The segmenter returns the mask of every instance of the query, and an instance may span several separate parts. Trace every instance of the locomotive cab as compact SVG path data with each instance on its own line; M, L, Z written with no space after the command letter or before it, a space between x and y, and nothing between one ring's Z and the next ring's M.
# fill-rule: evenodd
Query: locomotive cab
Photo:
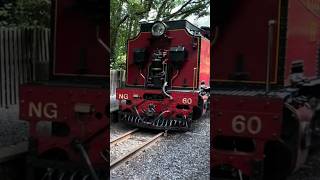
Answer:
M117 99L120 100L120 114L121 120L133 125L147 128L181 130L190 128L192 119L198 118L205 112L208 95L204 90L209 88L210 70L210 41L202 35L203 30L184 20L174 21L149 23L141 24L141 32L134 38L128 41L126 80L126 87L117 89Z

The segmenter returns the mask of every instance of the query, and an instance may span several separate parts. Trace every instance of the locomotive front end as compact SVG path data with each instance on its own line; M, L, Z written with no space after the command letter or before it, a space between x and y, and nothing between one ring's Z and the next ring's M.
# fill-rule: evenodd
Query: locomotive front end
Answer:
M118 98L121 99L120 109L123 109L120 116L121 120L133 125L141 127L157 129L178 130L187 130L190 128L193 115L193 109L198 108L198 95L193 93L184 93L174 92L170 95L174 101L169 98L165 98L161 91L153 90L146 90L132 89L131 91L125 90L119 90L118 93L119 93Z
M160 22L141 24L141 31L137 37L128 41L127 68L126 87L117 89L117 98L120 102L120 120L136 126L156 129L177 130L186 130L190 129L192 120L200 117L206 111L207 105L210 74L210 46L209 40L202 36L201 32L204 31L185 21L172 21L168 22Z

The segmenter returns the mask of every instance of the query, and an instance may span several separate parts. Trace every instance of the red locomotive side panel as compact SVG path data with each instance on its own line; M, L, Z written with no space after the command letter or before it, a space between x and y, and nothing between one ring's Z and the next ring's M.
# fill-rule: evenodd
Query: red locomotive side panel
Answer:
M195 87L198 81L197 79L197 75L199 68L198 66L199 62L200 44L201 42L199 37L194 37L190 34L184 29L178 29L174 30L168 30L167 33L169 40L160 40L161 42L157 40L152 40L152 36L151 32L141 32L134 40L129 40L128 44L127 65L127 75L126 84L130 86L144 86L144 78L140 75L139 69L134 63L134 49L140 48L144 48L147 50L148 58L147 62L151 62L152 57L151 55L153 51L159 48L166 48L182 46L185 48L188 53L186 62L180 70L178 75L173 81L172 87L177 87L179 88L184 87L188 87L190 88ZM149 64L146 64L141 73L146 77L148 73L148 68ZM190 75L186 78L187 77L182 75L186 74ZM157 41L156 43L152 43L153 41Z
M105 43L108 43L107 37L109 30L104 22L102 22L98 25L93 18L88 14L89 9L84 9L77 0L55 0L55 19L54 50L53 71L53 75L58 76L74 76L97 77L106 77L106 66L102 66L108 59L106 51L102 45L98 43L98 38Z
M198 87L200 86L201 82L205 82L205 85L209 87L210 87L210 41L205 39L201 39L201 44L200 59L200 63L199 80Z
M214 82L238 82L261 83L265 83L266 79L266 73L268 49L268 24L270 20L274 20L280 23L280 0L265 0L261 1L253 0L243 0L239 1L231 1L235 6L232 11L232 17L225 21L221 27L218 26L219 30L217 41L214 48ZM272 48L272 55L270 73L270 80L273 84L277 82L278 57L276 48ZM273 47L277 47L277 40L279 36L279 23L275 27Z
M320 1L318 0L290 0L289 3L288 13L287 38L287 42L285 70L285 85L290 85L290 77L291 73L300 73L291 71L295 71L294 68L300 68L296 66L301 66L304 76L309 79L314 79L318 76L318 72L319 54L316 53L319 51L320 27L320 13L319 13Z
M63 150L67 155L69 160L77 161L80 162L81 158L78 152L74 151L74 148L71 143L76 140L87 143L88 150L87 151L92 162L95 166L107 167L106 161L101 158L100 152L107 149L107 142L109 135L107 132L106 103L108 99L107 91L103 89L93 88L75 88L54 86L30 85L22 85L20 92L20 97L21 101L20 106L20 118L30 122L30 136L36 139L37 143L37 152L41 156L55 149ZM90 140L90 137L96 137L94 138Z
M278 138L280 134L282 118L283 100L279 98L270 98L243 96L239 96L215 95L213 98L213 114L214 124L212 133L216 136L222 134L228 136L239 136L250 137L252 138L257 137L260 139L271 139ZM245 125L245 123L250 123ZM242 126L244 125L247 127Z
M148 47L150 43L149 40L151 37L152 36L151 33L147 32L140 32L140 33L137 37L133 39L128 41L128 48L126 64L127 67L126 72L126 84L129 85L135 85L142 86L144 85L144 81L143 77L138 74L140 74L139 70L134 63L134 48L137 48L137 46L140 48L144 48ZM142 74L146 74L147 73L147 69L146 67L145 71L141 72ZM133 76L130 75L132 74Z
M283 99L278 98L238 96L218 95L214 95L211 106L213 110L212 115L215 123L211 123L212 146L215 148L211 150L212 168L227 165L240 170L246 175L252 175L255 167L253 163L263 162L265 155L265 146L267 142L279 139L281 134L282 113L283 105ZM231 146L226 146L225 144L229 144Z

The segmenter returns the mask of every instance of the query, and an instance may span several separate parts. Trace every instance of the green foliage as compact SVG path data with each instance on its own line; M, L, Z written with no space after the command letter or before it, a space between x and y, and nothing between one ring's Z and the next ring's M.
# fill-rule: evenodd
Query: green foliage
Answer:
M158 20L172 20L185 19L190 16L193 15L200 18L204 16L209 15L208 8L211 0L128 0L124 1L118 0L111 0L111 20L110 24L111 28L111 43L110 41L111 49L111 68L116 69L120 69L125 68L126 56L126 48L127 40L136 36L139 31L139 24L140 20L144 19L150 22Z
M0 8L0 26L17 26L30 27L34 26L49 27L50 25L50 2L52 1L46 0L14 0L13 2L4 4L4 6Z
M122 70L126 69L126 55L123 55L119 56L117 60L112 62L111 65L111 69L118 70Z
M6 3L8 4L4 4L2 8L0 5L0 26L6 26L8 25L8 21L11 17L11 13L13 10L13 4L11 3Z

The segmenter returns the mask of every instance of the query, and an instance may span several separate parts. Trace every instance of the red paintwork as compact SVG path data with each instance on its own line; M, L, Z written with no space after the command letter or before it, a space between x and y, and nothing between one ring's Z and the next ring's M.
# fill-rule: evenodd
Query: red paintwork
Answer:
M280 6L282 0L257 1L255 0L242 0L240 4L240 0L232 15L232 19L228 24L221 28L217 42L214 48L215 58L220 60L214 61L215 77L214 82L236 82L230 79L230 75L236 70L236 60L239 55L243 55L244 63L244 70L249 76L249 80L243 80L244 83L249 83L264 84L266 79L266 68L268 40L268 21L274 19L276 23L274 34L274 43L272 51L271 74L271 83L287 86L290 85L291 64L295 61L303 61L304 65L304 75L309 79L317 79L318 55L320 32L320 23L319 25L320 15L318 9L320 1L304 0L289 0L287 19L288 18L287 25L282 25L287 27L286 42L286 47L281 47L280 42L280 33L279 29L280 23ZM286 53L285 62L281 63L280 54L280 48L285 48ZM284 76L284 82L279 78Z
M107 128L107 118L105 115L106 101L108 97L107 92L103 89L74 88L54 86L33 85L22 85L20 91L20 118L30 122L30 136L38 140L38 145L37 150L40 155L53 148L59 148L65 150L69 156L71 160L78 161L80 160L79 153L75 152L70 143L76 138L84 140L103 128ZM64 122L70 127L70 134L66 137L52 137L54 136L45 137L39 136L36 131L36 126L39 121ZM99 152L107 148L108 143L106 143L109 135L106 131L92 141L89 145L89 155L93 164L102 164L106 162L100 156ZM43 104L50 103L55 103L57 106L57 111L58 113L57 118L46 118L43 114L40 118L30 114L30 102L37 104L40 102ZM95 117L95 113L81 119L78 118L74 110L74 106L78 103L83 103L90 104L94 107L95 111L103 114L102 120Z
M253 81L257 83L264 83L266 75L266 66L268 39L268 21L273 19L278 21L279 11L278 13L279 5L279 0L241 0L241 2L233 2L238 5L232 13L232 21L220 29L218 38L213 50L214 56L213 64L214 74L214 81L228 81L231 74L235 72L236 66L236 60L239 55L243 55L244 61L244 71L248 73L250 77L248 81ZM276 56L276 49L274 49L272 59L271 81L276 81L276 77L275 73L277 57ZM275 32L275 37L277 36L277 32ZM275 41L274 47L276 47L276 43Z
M201 39L201 44L200 59L201 59L200 63L199 82L198 87L202 81L204 81L206 85L206 86L210 87L210 41L206 39Z
M219 135L235 137L246 137L251 138L255 141L256 145L255 151L251 153L237 152L232 152L220 150L211 150L212 165L213 167L227 164L241 170L244 174L249 175L252 173L251 164L254 160L263 160L264 156L264 146L267 141L276 140L280 137L282 118L283 100L278 98L258 97L236 96L228 96L220 95L222 96L215 95L213 98L211 107L212 111L212 118L215 120L211 124L211 135L214 142L214 138ZM242 133L237 133L232 130L232 119L239 115L243 115L248 121L249 117L256 116L261 119L261 131L255 135L251 134L246 130Z
M270 139L270 137L275 138L279 137L281 129L281 123L283 104L283 100L278 98L260 97L234 96L219 96L217 95L213 97L213 117L216 128L213 132L213 135L223 134L229 136L238 136L251 137L253 138L257 136L261 139ZM244 115L247 119L252 116L259 116L262 122L262 127L261 132L253 136L247 132L239 134L232 131L231 122L232 118L238 115Z
M79 76L78 68L80 64L79 59L84 58L87 65L88 71L80 76L101 77L106 77L106 62L108 58L106 51L97 41L97 26L95 22L77 8L77 0L55 0L55 20L54 51L53 74L57 76ZM110 32L105 23L100 23L99 28L101 39L106 43L108 43L107 36ZM87 51L86 55L83 55L83 50ZM101 57L105 61L101 65Z
M187 59L179 73L177 77L173 82L173 87L186 87L193 88L193 79L197 85L200 83L198 76L199 71L199 67L198 63L200 60L200 64L207 65L209 66L200 66L202 76L201 78L206 81L206 84L209 85L209 78L210 74L208 72L210 65L210 59L209 61L210 54L209 45L209 41L203 38L194 37L195 44L193 46L192 41L193 37L184 29L179 29L175 30L169 30L166 32L167 36L171 39L171 44L167 41L163 40L158 40L150 46L150 39L152 36L151 32L141 32L135 39L129 40L128 44L127 65L127 74L126 85L134 85L143 86L144 80L139 74L139 68L134 64L133 60L134 48L146 48L148 53L151 54L156 48L161 48L169 50L170 47L175 47L181 45L185 47L188 53ZM145 76L147 75L148 65L146 65L141 73ZM149 56L148 63L153 57ZM196 73L194 73L194 68L198 68L197 69ZM197 74L196 78L193 74ZM189 76L184 76L187 74Z
M290 0L289 3L288 21L287 42L286 56L285 71L285 85L290 85L290 80L291 66L292 62L297 61L303 61L304 65L304 75L309 79L313 79L317 78L318 67L318 56L320 33L320 13L319 13L320 1L318 0L314 1L308 0Z
M162 94L162 90L149 90L134 88L118 88L116 94L116 98L119 100L131 100L132 104L130 105L124 104L120 104L119 108L122 112L123 111L127 109L133 111L133 106L137 106L137 108L138 112L142 114L142 110L146 110L148 108L149 104L154 104L156 107L156 112L160 113L169 109L170 113L163 114L165 118L175 118L177 114L182 115L188 117L192 111L192 107L197 106L198 104L198 100L199 96L198 93L188 92L173 92L170 94L173 98L173 100L166 98L162 101L152 101L150 100L146 101L142 98L144 94ZM182 99L185 98L191 98L193 103L189 104L189 109L177 109L176 106L179 105L184 105ZM128 98L124 98L120 95L122 95L126 93ZM134 98L133 96L134 94L139 96L141 98Z

